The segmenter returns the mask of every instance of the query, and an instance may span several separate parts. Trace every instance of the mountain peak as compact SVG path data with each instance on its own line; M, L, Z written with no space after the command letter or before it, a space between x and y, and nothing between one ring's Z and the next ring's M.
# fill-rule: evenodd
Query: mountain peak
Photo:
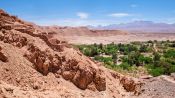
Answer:
M119 24L115 24L104 26L100 26L94 27L92 26L89 28L94 29L103 29L114 30L118 29L119 30L123 30L133 32L135 31L140 32L155 32L170 33L175 32L175 24L160 23L156 23L152 21L146 21L140 20L142 21L136 21L128 23Z

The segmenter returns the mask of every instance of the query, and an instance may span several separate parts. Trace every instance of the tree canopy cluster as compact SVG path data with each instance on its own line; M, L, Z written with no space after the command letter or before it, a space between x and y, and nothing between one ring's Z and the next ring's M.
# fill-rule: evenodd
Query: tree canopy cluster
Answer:
M124 70L130 70L132 66L137 66L135 67L142 66L147 69L147 70L150 74L154 76L158 76L163 74L167 74L167 75L172 73L175 72L175 46L174 48L175 42L173 41L160 41L162 42L156 41L149 41L147 42L133 42L129 44L118 44L112 43L104 45L102 44L83 45L79 45L75 46L78 47L81 52L87 56L91 57L98 61L102 62L107 66L113 69L120 68Z

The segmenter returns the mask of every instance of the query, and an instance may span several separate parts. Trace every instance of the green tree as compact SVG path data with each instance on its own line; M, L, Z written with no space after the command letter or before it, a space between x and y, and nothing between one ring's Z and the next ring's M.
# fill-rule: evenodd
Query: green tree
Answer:
M143 52L147 52L148 50L147 46L145 45L141 45L140 50L138 51Z
M83 51L83 55L84 54L87 56L91 56L91 51L88 49L84 49Z
M165 54L164 52L164 57L169 58L175 58L175 50L173 49L168 50Z
M118 66L124 70L129 70L131 66L127 63L126 62L121 64Z
M164 69L161 67L156 67L156 68L149 70L149 73L154 76L158 76L164 74Z
M157 52L155 55L154 53L153 63L154 61L154 66L159 67L160 67L159 63L160 61L160 57L161 57Z
M117 64L117 61L118 57L116 53L115 52L112 56L113 62L115 64Z
M134 51L132 52L128 55L128 64L133 65L140 66L141 62L139 60L140 55L141 56L140 52L137 51L137 52Z
M91 50L91 55L89 56L93 57L99 54L98 49L97 47L92 47Z
M144 63L147 64L152 64L153 63L153 59L150 57L144 57Z
M103 47L103 45L104 44L100 43L99 47L102 51Z

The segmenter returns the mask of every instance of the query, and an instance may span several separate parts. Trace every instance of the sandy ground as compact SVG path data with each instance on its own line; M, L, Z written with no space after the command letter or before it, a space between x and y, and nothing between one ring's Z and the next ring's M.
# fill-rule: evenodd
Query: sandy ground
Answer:
M88 37L90 36L64 36L64 39L68 41L69 43L76 44L91 44L98 43L98 44L100 43L107 44L112 42L117 43L127 43L135 41L144 41L155 40L162 41L171 40L175 40L175 33L132 33L124 35L108 36L104 36L106 37L102 36L102 37L100 36Z

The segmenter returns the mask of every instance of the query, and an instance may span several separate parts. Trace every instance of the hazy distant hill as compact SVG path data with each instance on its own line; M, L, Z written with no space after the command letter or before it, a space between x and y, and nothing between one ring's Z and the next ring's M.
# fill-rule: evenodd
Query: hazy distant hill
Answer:
M115 24L104 26L95 26L97 27L93 26L88 26L89 28L94 29L104 29L113 30L117 29L129 31L134 32L162 32L166 33L164 32L171 33L175 33L175 24L159 23L155 23L151 21L134 21L134 22L122 24Z

